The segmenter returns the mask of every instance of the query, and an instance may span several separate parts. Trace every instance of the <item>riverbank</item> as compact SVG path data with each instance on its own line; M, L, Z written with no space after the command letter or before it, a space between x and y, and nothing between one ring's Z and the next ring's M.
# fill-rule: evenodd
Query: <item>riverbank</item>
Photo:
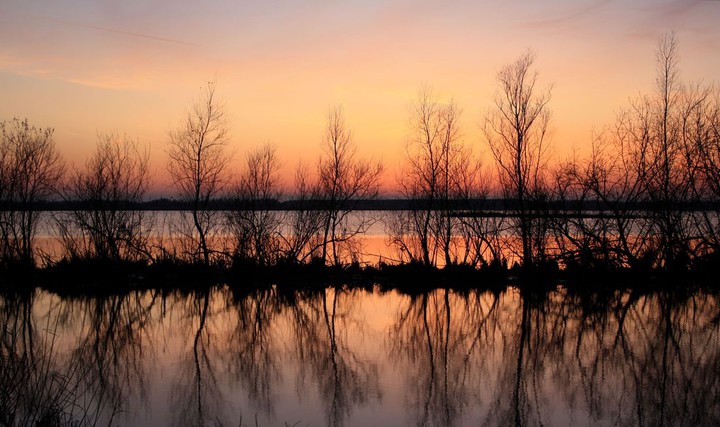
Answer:
M696 269L684 271L667 271L659 269L621 268L560 268L551 263L531 268L515 266L509 268L495 264L476 268L464 265L452 265L441 268L416 264L388 264L327 266L317 263L290 263L265 266L249 263L236 263L230 266L170 261L161 261L150 264L143 262L75 259L61 261L45 267L19 266L6 267L0 270L0 289L12 291L43 289L59 294L80 294L95 295L122 294L134 290L201 290L225 285L237 290L251 290L272 287L288 290L300 290L345 287L370 289L377 286L387 290L393 289L405 294L419 294L436 289L501 291L510 287L540 293L554 289L558 286L585 291L682 289L690 290L719 288L718 276L720 265L711 260L696 264Z

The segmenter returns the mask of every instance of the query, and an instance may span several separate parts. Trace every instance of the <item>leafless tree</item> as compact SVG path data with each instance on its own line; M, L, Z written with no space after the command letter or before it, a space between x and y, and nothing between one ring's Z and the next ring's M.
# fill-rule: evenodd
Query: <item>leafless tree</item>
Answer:
M147 231L150 227L146 212L138 208L138 204L143 201L149 185L149 151L141 149L137 140L113 133L99 135L95 153L86 163L84 170L77 171L70 182L65 196L66 200L76 204L76 208L67 214L61 213L57 222L63 244L68 256L78 258L91 257L118 261L129 260L149 259L148 240L149 236Z
M239 182L233 192L236 208L226 213L229 226L235 239L235 256L248 260L253 260L263 265L275 262L279 252L279 234L282 223L281 213L277 211L269 209L273 203L277 203L281 195L279 184L279 173L281 165L277 156L275 146L268 144L251 152L246 157L246 167L242 174Z
M591 158L578 162L566 169L565 178L573 195L559 198L573 198L592 203L602 211L596 218L580 218L564 230L561 240L570 242L596 260L617 267L625 266L651 268L684 269L688 267L692 257L713 251L717 241L718 212L702 204L717 200L717 143L718 103L711 88L701 84L687 85L680 80L679 57L676 37L671 32L660 40L656 55L656 90L631 101L630 106L619 113L615 129L594 141Z
M318 163L319 195L323 202L324 221L323 242L321 258L324 264L330 255L334 264L340 264L342 260L341 245L348 246L352 244L355 236L365 232L372 223L371 219L365 217L354 209L354 201L372 199L379 195L379 180L383 170L381 163L358 158L350 130L347 129L341 107L336 107L330 110L324 139L322 155ZM350 217L355 211L355 218Z
M657 65L656 88L654 94L643 96L632 102L630 108L622 113L619 120L617 136L620 143L630 156L628 160L634 167L643 196L650 206L652 233L648 238L653 242L645 255L654 266L672 268L685 268L688 264L690 237L689 216L683 212L693 197L692 158L687 156L687 145L683 143L683 123L687 113L687 104L694 104L693 95L680 80L678 47L676 37L671 32L660 40L656 55Z
M27 119L21 120L16 118L9 122L0 121L0 263L17 262L34 265L34 242L41 216L41 211L36 209L36 204L51 197L56 191L63 174L64 164L53 140L54 129L48 128L43 129L30 125Z
M541 89L537 87L538 73L532 69L536 55L529 50L513 62L503 67L497 74L498 90L495 100L495 106L489 110L485 118L483 131L495 159L504 196L513 200L518 232L522 245L521 257L524 265L531 266L536 260L536 256L541 256L544 236L535 230L543 225L534 218L537 212L533 212L536 205L544 196L544 176L547 158L547 138L550 113L548 106L551 96L551 89Z
M406 163L398 178L398 182L402 195L411 205L409 211L396 213L389 222L390 243L399 250L401 259L435 266L439 255L445 265L467 260L471 241L458 242L462 230L469 231L458 218L451 215L455 209L467 209L470 200L482 196L482 186L479 180L479 165L468 148L462 144L459 127L460 110L452 101L444 105L435 100L429 88L425 87L420 92L418 100L412 107L412 136L408 139ZM463 233L469 238L470 233Z
M443 204L444 208L440 220L442 250L446 265L453 264L462 264L474 266L487 265L488 262L500 261L502 257L499 251L495 250L496 237L502 222L490 217L466 216L465 213L473 211L478 205L483 203L489 193L489 180L481 160L473 154L471 147L465 145L459 140L454 144L449 144L446 160L446 187Z
M682 136L691 175L691 181L696 199L701 203L710 203L707 207L695 212L695 218L699 243L699 255L720 250L720 209L711 207L713 202L720 200L720 90L716 87L696 87L694 91L693 102L686 102L686 113L683 118L682 129Z
M169 157L168 168L180 198L191 204L190 215L194 232L190 235L195 245L191 255L194 260L200 260L206 264L210 263L213 251L209 240L214 229L219 223L216 218L217 212L209 210L210 200L221 192L226 183L225 170L229 160L226 151L228 139L228 124L224 108L215 97L215 83L209 82L200 96L188 113L182 125L176 130L169 132L170 146L168 151Z
M320 192L319 185L311 176L310 170L306 165L301 163L296 169L295 180L295 190L291 197L295 205L287 213L285 219L285 227L280 235L282 242L281 251L286 262L306 262L311 259L320 257L319 253L323 245L323 239L324 213L316 208L313 204L319 197Z
M637 178L637 170L630 147L618 144L604 132L594 137L590 155L586 158L577 158L559 165L554 171L552 199L564 210L553 219L553 228L559 256L566 265L571 265L619 268L640 266L649 243L647 237L650 232L649 223L641 205L643 194L641 183ZM576 217L562 217L566 213Z

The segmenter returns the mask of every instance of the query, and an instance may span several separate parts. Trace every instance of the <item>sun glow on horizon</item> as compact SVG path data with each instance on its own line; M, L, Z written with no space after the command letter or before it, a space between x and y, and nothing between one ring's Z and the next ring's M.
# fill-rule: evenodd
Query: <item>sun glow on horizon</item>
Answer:
M682 79L713 81L720 71L720 2L654 2L646 0L629 5L612 2L571 2L555 0L541 6L500 2L461 2L445 5L399 1L373 1L350 5L289 2L278 8L259 1L202 6L192 2L124 2L78 2L60 7L54 3L35 5L13 0L0 4L0 86L3 90L0 121L23 116L36 126L56 128L55 140L69 163L80 167L93 151L98 133L116 132L134 138L150 148L154 182L152 194L172 194L166 166L167 132L178 125L205 82L214 79L228 112L235 171L248 150L268 142L276 144L282 163L282 181L291 184L298 161L313 167L318 159L328 108L341 104L360 155L384 161L383 189L392 193L409 133L410 107L424 83L432 87L439 101L453 100L461 110L461 135L488 166L492 163L481 130L484 114L494 101L496 71L529 48L536 52L540 86L552 85L552 158L558 161L588 150L592 135L613 124L616 113L638 94L651 91L654 84L654 52L659 35L674 29L680 41Z

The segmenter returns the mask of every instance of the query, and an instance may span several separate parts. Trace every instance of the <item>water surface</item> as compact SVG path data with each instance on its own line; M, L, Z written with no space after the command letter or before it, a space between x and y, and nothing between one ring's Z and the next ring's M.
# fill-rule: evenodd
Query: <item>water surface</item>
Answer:
M104 425L296 425L325 426L404 425L714 425L720 424L720 333L718 299L714 294L640 293L631 291L576 295L560 287L546 295L523 295L513 288L499 293L484 291L456 292L444 289L413 296L391 291L331 288L308 291L286 291L276 288L246 292L221 287L192 293L144 291L100 298L65 298L42 291L0 298L3 364L0 409L15 424L50 412L58 420Z

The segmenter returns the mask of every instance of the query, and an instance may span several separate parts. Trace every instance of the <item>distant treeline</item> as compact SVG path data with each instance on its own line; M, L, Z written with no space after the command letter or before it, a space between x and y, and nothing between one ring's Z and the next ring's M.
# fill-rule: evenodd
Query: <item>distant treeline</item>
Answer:
M180 211L191 211L194 205L188 201L165 198L143 201L117 201L110 205L106 205L101 201L75 200L45 200L22 206L12 202L0 203L0 211L15 211L21 208L41 212L87 210ZM612 203L600 200L551 200L540 202L528 202L526 206L537 213L533 215L554 216L585 216L589 217L606 215L610 212L619 209L650 213L666 209L661 203L650 201L626 201ZM207 210L222 211L251 210L288 211L306 210L323 211L334 202L326 200L284 200L272 199L248 201L240 199L221 198L209 200L207 204ZM517 199L489 199L447 200L440 210L437 206L433 208L453 217L500 217L515 216L520 203ZM342 207L356 211L409 211L437 203L430 199L422 199L379 198L373 199L347 201ZM715 211L720 209L720 200L692 200L679 203L672 206L673 211L682 212Z

